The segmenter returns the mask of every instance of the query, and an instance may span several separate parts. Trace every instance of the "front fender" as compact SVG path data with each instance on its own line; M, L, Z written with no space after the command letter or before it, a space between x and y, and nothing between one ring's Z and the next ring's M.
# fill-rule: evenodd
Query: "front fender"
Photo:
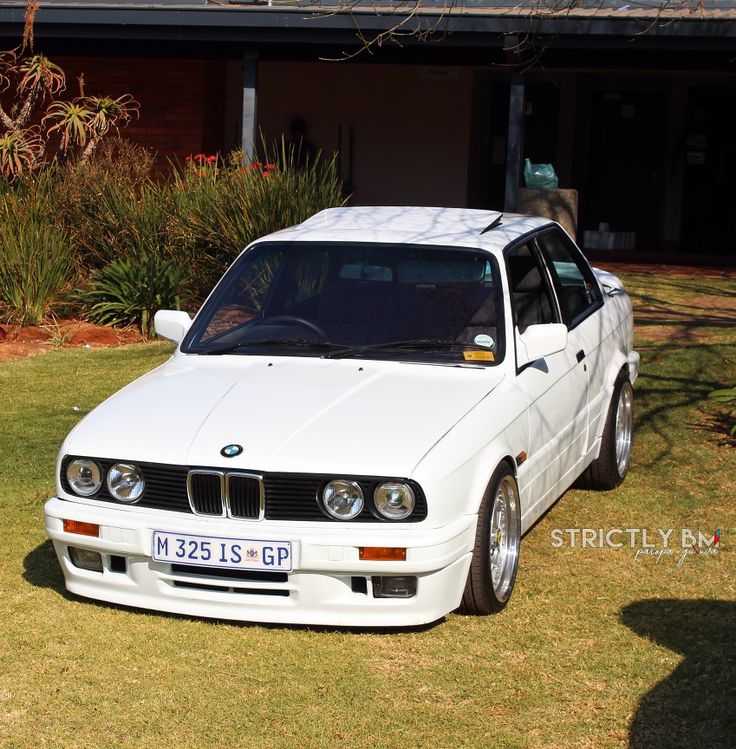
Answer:
M528 399L516 386L504 383L480 403L435 444L415 467L412 477L420 483L426 493L430 516L428 520L443 524L462 514L477 514L490 478L501 461L508 460L516 472L514 458L527 448L529 439ZM522 510L524 505L524 497L522 492Z

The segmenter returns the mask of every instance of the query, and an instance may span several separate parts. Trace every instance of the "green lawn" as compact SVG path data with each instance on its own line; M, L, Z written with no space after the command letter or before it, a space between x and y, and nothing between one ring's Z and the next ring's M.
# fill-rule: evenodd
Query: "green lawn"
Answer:
M94 603L65 594L57 561L43 531L42 503L53 491L54 460L60 441L81 416L126 382L166 359L170 348L161 344L106 350L64 350L0 366L0 748L74 747L300 747L637 747L734 746L736 730L736 564L733 557L736 532L736 451L715 428L714 409L704 398L711 389L736 381L736 281L722 278L661 277L642 273L625 277L643 322L636 335L643 369L636 387L637 429L632 471L622 488L605 494L571 490L524 539L519 577L512 602L502 614L485 619L451 615L435 626L407 632L358 632L232 624L147 613ZM721 533L720 553L692 555L680 566L674 558L634 558L633 549L553 548L553 528L682 528Z

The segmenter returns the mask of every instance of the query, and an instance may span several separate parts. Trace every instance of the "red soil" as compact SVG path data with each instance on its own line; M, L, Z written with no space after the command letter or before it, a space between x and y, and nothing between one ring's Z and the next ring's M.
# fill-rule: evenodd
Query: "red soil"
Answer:
M142 341L143 339L139 331L133 328L118 329L105 326L99 326L79 320L63 320L49 325L22 327L15 325L0 325L0 362L18 356L27 356L46 353L58 347L91 347L95 348Z

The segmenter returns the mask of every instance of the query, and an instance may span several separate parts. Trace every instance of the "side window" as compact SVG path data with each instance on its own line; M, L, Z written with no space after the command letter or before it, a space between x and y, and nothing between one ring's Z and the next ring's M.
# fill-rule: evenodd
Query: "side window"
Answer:
M506 253L512 309L515 323L522 334L529 325L558 322L553 297L546 274L529 245L524 245L514 248Z
M541 235L538 240L548 260L552 274L557 278L561 310L566 323L571 326L601 305L602 297L599 287L589 266L580 253L558 229Z

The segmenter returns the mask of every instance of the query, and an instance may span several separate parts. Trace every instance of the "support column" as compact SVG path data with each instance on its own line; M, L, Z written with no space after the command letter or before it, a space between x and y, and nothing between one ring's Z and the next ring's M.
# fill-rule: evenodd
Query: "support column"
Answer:
M257 52L249 51L244 54L243 63L242 116L241 147L246 161L254 159L257 143L257 100L256 93L257 71Z
M521 178L524 138L525 79L523 73L517 72L511 75L509 103L509 110L505 189L504 212L516 212L518 204L518 189L521 183Z

